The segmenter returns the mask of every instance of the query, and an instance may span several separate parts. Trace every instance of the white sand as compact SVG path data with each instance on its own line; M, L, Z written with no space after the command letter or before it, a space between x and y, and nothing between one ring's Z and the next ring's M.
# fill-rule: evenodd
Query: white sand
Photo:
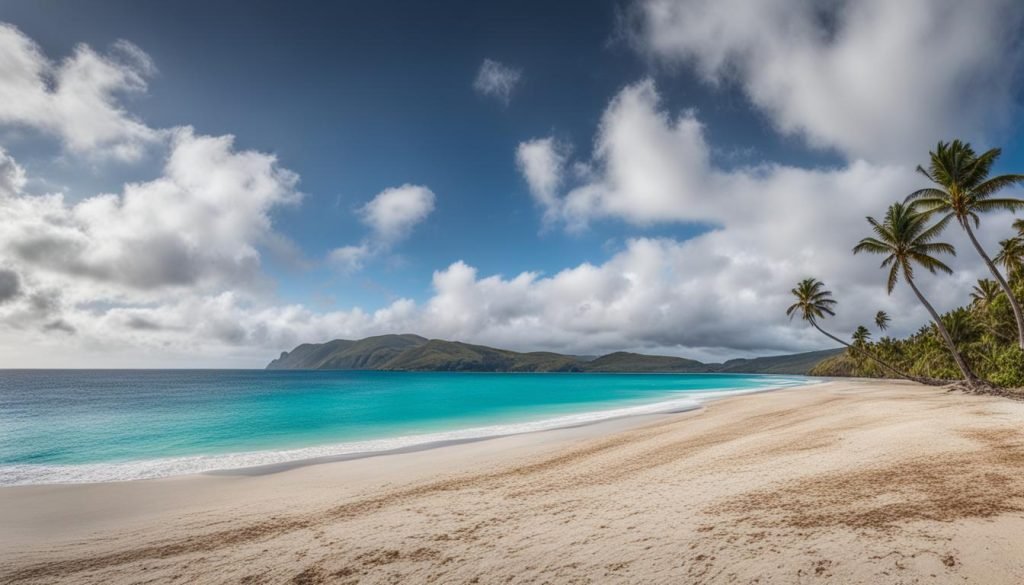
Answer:
M304 467L262 476L201 476L109 484L0 488L0 581L16 583L284 583L536 583L1024 583L1024 403L888 382L834 382L828 384L723 400L697 412L623 420L408 453Z

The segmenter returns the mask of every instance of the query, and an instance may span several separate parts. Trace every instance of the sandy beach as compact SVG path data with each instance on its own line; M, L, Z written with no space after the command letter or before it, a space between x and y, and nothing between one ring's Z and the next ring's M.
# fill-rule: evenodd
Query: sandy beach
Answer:
M1024 583L1024 403L893 382L843 381L726 399L698 411L616 420L582 427L500 438L416 452L305 466L267 474L208 475L108 484L0 488L0 581L7 583L1002 583Z

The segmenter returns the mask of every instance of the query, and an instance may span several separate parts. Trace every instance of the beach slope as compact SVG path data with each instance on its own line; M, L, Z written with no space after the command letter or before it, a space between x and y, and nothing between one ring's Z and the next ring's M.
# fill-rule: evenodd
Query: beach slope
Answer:
M694 412L622 420L407 453L306 466L268 474L210 475L110 484L0 488L0 582L19 583L765 583L1022 583L1024 574L1024 403L898 383L850 380L721 400Z

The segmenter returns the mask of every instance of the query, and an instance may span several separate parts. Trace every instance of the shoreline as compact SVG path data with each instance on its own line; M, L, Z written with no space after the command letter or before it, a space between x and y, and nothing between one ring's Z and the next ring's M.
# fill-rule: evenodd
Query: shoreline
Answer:
M194 475L249 476L268 475L302 467L384 456L413 453L516 436L583 428L621 421L636 419L636 425L645 424L648 419L652 422L669 415L698 411L715 401L739 398L746 395L780 391L826 383L819 380L811 380L806 383L765 388L720 391L721 396L711 396L684 407L653 410L649 412L629 413L562 425L530 430L458 439L453 439L419 443L394 449L375 451L366 451L287 461L265 465L205 471ZM577 415L597 414L619 410L618 409L576 412ZM654 407L676 401L663 401L646 405L638 405L638 407ZM539 419L536 423L543 423L556 419Z
M421 451L511 436L585 426L619 419L685 412L699 409L715 401L824 383L820 379L798 376L778 375L778 383L760 387L679 392L678 397L656 402L576 412L540 419L452 429L445 431L324 444L293 448L185 456L128 461L59 465L8 465L5 471L11 474L24 473L29 478L0 481L0 491L14 487L53 485L74 485L154 480L197 475L263 475L306 466Z
M1012 584L1024 581L1024 494L1024 404L992 397L950 393L909 383L881 381L835 381L719 400L685 413L640 416L404 453L304 466L264 475L195 475L134 482L10 487L0 491L0 513L8 529L0 533L0 582L20 583L333 582L580 582L657 583L802 582L871 583L903 582Z

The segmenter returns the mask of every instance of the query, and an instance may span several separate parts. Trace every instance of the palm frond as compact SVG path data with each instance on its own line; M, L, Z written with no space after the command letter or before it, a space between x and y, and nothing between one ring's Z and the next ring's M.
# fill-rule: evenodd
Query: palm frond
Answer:
M952 244L941 242L938 243L928 243L922 244L916 247L921 253L930 254L948 254L956 257L956 252L955 248Z
M940 235L954 215L952 214L948 214L942 218L929 228L920 233L917 238L920 242L929 242Z
M872 228L880 237L865 237L853 249L854 254L862 252L887 255L879 267L888 268L887 289L891 294L901 273L908 283L913 281L915 264L931 272L952 273L952 269L934 256L940 254L955 255L955 247L948 243L934 241L955 215L949 212L933 225L927 225L928 216L917 211L915 202L908 203L894 203L887 209L884 220L880 222L871 217L867 218ZM944 162L936 160L932 175L941 174Z
M1024 183L1024 175L1018 174L1007 174L989 178L981 182L971 189L977 199L982 200L1005 188Z
M1006 211L1015 212L1024 209L1024 200L1015 198L999 198L997 199L988 199L975 202L973 208L980 212L997 211Z
M909 203L914 201L929 200L944 202L948 200L948 193L940 189L932 187L928 187L914 191L906 196L903 203Z
M876 254L887 254L892 252L892 247L888 244L875 238L868 237L861 240L853 249L854 254L864 252Z
M995 161L1000 155L1002 151L998 148L993 148L973 158L969 165L962 185L976 192L978 186L984 182L989 174Z
M888 274L887 285L887 293L890 294L893 292L898 281L899 273L899 263L893 264Z

